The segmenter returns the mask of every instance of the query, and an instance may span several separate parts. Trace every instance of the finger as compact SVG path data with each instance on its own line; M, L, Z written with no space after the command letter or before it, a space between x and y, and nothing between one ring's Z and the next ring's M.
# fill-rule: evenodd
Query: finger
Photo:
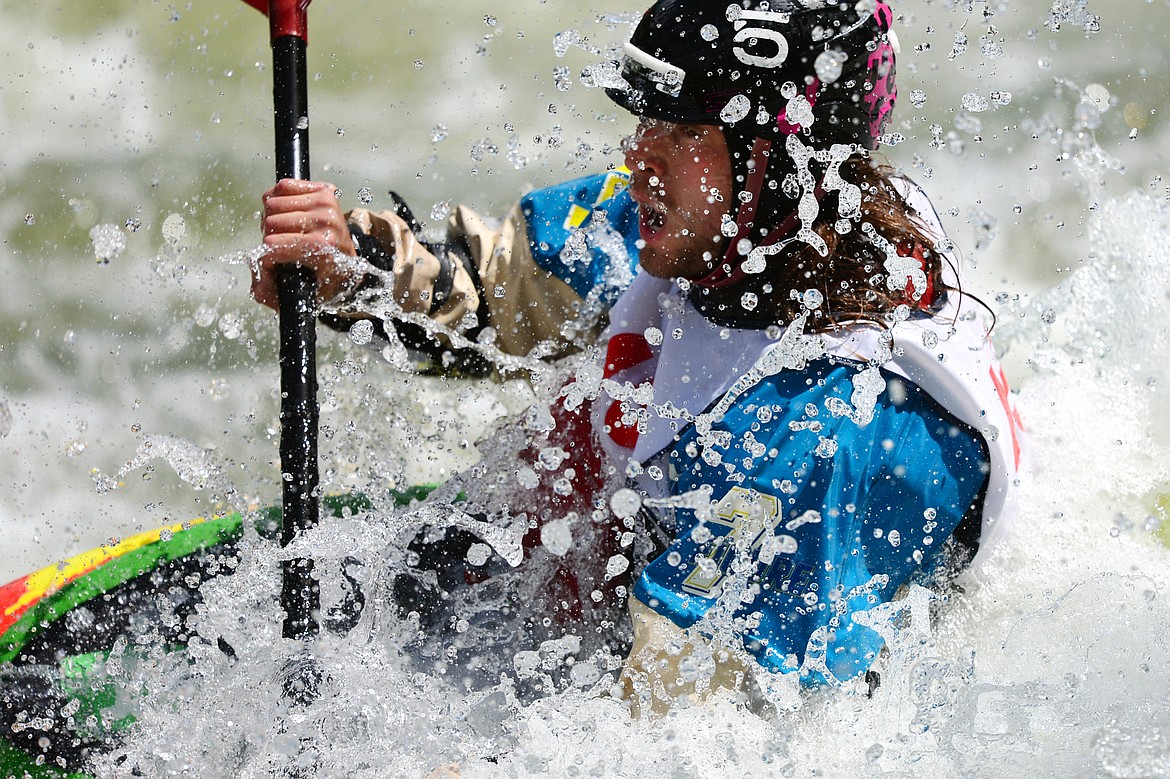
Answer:
M285 255L278 249L266 255L254 266L251 283L251 294L257 302L275 309L279 307L279 300L276 281L280 267L287 267L291 265L310 268L313 272L317 282L317 301L327 300L336 296L353 274L336 265L331 255L315 255L305 256L299 250L290 255Z
M273 256L280 262L298 261L318 256L332 256L335 250L329 241L327 235L321 232L299 233L282 232L264 236L263 243L267 250L265 257Z
M271 269L264 270L254 267L252 276L250 292L254 300L263 305L275 310L278 306L273 273Z
M318 211L324 213L341 213L340 206L334 197L326 193L311 193L307 194L275 196L264 200L263 204L265 213L286 213L296 211Z
M336 195L336 188L331 184L320 182L306 182L286 179L281 181L262 195L262 204L266 213L320 208L340 210Z
M268 214L263 221L263 232L264 236L278 234L305 234L322 230L325 226L311 213L300 211L294 211L287 213Z
M320 181L313 181L294 179L282 179L270 190L277 195L293 195L326 192L331 196L335 196L336 188L332 183Z
M346 223L345 217L338 208L325 207L310 204L307 208L285 208L281 207L266 210L265 219L274 219L283 224L299 220L306 225L318 224L335 228Z
M349 227L344 215L338 211L318 209L292 209L286 211L282 210L266 211L262 216L261 231L264 235L281 232L296 233L304 233L329 231L335 233L349 233Z
M252 266L252 294L258 302L275 307L277 303L276 278L280 267L294 266L310 268L321 284L326 283L338 274L331 250L301 242L289 242L284 245L270 246L264 255Z

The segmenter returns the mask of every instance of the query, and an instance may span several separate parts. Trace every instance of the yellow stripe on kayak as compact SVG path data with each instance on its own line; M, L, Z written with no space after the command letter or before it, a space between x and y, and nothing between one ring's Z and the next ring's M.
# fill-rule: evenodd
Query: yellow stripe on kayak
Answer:
M20 616L29 607L41 599L56 592L69 583L89 573L115 558L159 541L164 532L175 533L205 522L207 518L196 518L134 535L113 545L100 547L77 555L64 561L44 568L26 577L26 589L24 595L4 610L4 623L10 623Z

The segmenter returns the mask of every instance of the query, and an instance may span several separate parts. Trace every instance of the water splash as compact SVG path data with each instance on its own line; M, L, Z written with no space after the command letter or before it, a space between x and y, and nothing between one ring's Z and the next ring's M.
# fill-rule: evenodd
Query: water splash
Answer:
M89 236L92 243L96 261L100 264L104 265L120 256L125 249L127 244L126 235L119 226L112 224L99 224L90 229Z
M1166 774L1168 680L1159 658L1167 656L1166 555L1135 522L1116 520L1155 512L1153 497L1167 492L1165 398L1166 333L1159 325L1169 290L1162 257L1170 223L1158 196L1139 192L1113 199L1093 194L1097 209L1087 222L1092 256L1067 283L1002 318L997 341L1032 372L1022 389L1038 462L1038 479L1028 491L1025 516L1001 558L962 579L966 594L935 593L936 618L929 632L920 628L929 603L889 617L891 651L872 699L855 690L782 697L781 680L759 679L776 712L749 714L741 700L712 698L702 706L682 706L660 719L633 720L612 692L619 669L603 663L574 665L582 684L535 702L523 702L512 685L465 693L435 666L420 671L404 662L412 622L397 626L368 614L353 639L324 638L317 652L330 680L322 706L296 713L273 694L299 647L286 645L267 626L277 624L272 549L259 545L238 580L210 590L194 652L196 670L153 660L130 670L159 694L159 706L143 711L131 756L147 774L269 775L294 763L306 744L317 776L424 775L441 762L460 761L469 776L564 775L873 775L997 776L1006 774L1138 776ZM321 535L322 560L342 568L342 551L358 551L383 565L355 575L371 583L406 557L381 514L332 539ZM405 408L392 394L410 389L379 373L385 388L337 403L376 406L386 425L426 425L428 400ZM543 663L563 661L562 644L532 650L516 663L525 680L541 679ZM360 456L394 472L391 456L372 439ZM210 646L219 635L239 646L243 662L235 665ZM1055 153L1076 155L1084 141L1067 131ZM343 578L331 572L325 584L336 603ZM475 485L487 487L500 475L487 467ZM123 673L131 664L124 650L110 664ZM104 773L125 776L130 769L110 763ZM170 706L184 707L191 717L177 721Z
M453 694L448 648L459 658L469 649L460 639L438 648L426 673L406 658L417 623L392 616L383 583L405 560L404 540L413 521L440 526L459 515L437 509L459 489L471 490L475 510L515 506L526 485L495 487L496 465L516 456L523 435L496 437L484 465L457 480L434 505L412 515L374 515L306 539L330 570L354 553L370 560L357 577L371 588L371 606L347 637L324 637L315 653L329 680L321 702L297 717L265 685L281 673L284 654L271 650L281 642L262 627L276 622L270 552L242 565L239 578L214 584L198 631L208 641L224 636L242 659L233 667L211 650L197 650L195 668L137 666L144 679L183 704L190 718L179 732L168 707L146 701L131 755L139 765L177 774L184 765L215 766L240 776L261 775L312 742L317 776L375 776L391 767L423 775L450 760L460 763L465 776L562 775L572 766L605 775L699 775L729 771L792 774L916 773L947 777L1086 771L1108 776L1156 775L1163 767L1170 674L1156 659L1170 651L1165 552L1134 526L1101 522L1122 507L1133 514L1170 481L1164 425L1155 411L1157 389L1134 395L1131 387L1164 383L1170 337L1153 327L1170 285L1158 253L1170 236L1170 214L1165 203L1145 193L1100 199L1089 228L1094 260L1061 287L1045 294L1000 333L1000 344L1030 351L1034 374L1024 385L1023 400L1037 455L1035 481L1025 487L1025 513L995 558L958 578L965 593L910 588L905 598L856 617L886 637L888 655L876 666L882 681L871 696L863 683L801 696L783 678L759 677L756 703L714 693L700 706L678 706L662 717L632 719L618 691L620 665L611 655L576 659L561 682L556 668L574 656L573 644L546 639L516 653L504 682ZM589 523L579 517L548 526L549 551L572 554ZM820 352L797 328L776 352L785 365ZM488 601L456 611L467 635L484 636ZM709 671L701 652L680 671L700 683ZM698 510L710 509L710 494L667 499ZM737 570L724 593L734 602L751 573ZM609 502L618 517L638 511L622 492ZM715 610L703 628L709 636L728 631ZM492 542L497 552L516 548L514 536ZM1066 467L1070 450L1086 465L1074 473ZM324 584L335 600L342 588L333 574ZM544 457L544 468L564 468L555 452ZM533 698L530 685L562 691ZM1099 481L1079 479L1077 473L1108 474ZM1062 564L1036 565L1036 554Z

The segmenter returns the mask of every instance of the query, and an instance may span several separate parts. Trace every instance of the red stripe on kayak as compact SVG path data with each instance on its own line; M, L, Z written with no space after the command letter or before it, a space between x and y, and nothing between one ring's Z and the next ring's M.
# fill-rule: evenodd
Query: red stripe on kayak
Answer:
M18 609L16 606L26 592L28 583L31 575L27 575L0 587L0 635L7 631L10 626L15 623L32 603L27 603Z
M118 543L81 553L65 561L49 566L6 585L0 588L0 637L31 608L46 597L59 591L65 586L91 573L112 560L127 553L159 541L162 531L167 530L174 534L192 525L206 522L202 517L187 523L178 523L169 527L139 533Z

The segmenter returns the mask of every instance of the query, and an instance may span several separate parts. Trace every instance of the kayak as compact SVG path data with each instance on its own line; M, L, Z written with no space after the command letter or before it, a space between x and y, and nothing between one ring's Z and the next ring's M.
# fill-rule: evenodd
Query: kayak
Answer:
M0 779L83 777L90 757L111 750L134 720L132 715L119 717L106 711L115 702L116 693L105 666L134 640L134 629L149 624L155 644L169 651L183 651L190 639L186 623L202 600L199 587L207 580L233 572L237 544L244 534L245 515L230 513L222 516L194 519L139 534L52 565L0 587ZM357 494L322 498L323 508L337 518L372 508L370 500ZM280 536L281 509L262 509L247 516L261 536L275 540ZM406 506L427 497L433 486L419 486L392 493L395 506ZM219 649L231 656L233 649L220 638ZM161 618L160 596L166 598L166 619Z

